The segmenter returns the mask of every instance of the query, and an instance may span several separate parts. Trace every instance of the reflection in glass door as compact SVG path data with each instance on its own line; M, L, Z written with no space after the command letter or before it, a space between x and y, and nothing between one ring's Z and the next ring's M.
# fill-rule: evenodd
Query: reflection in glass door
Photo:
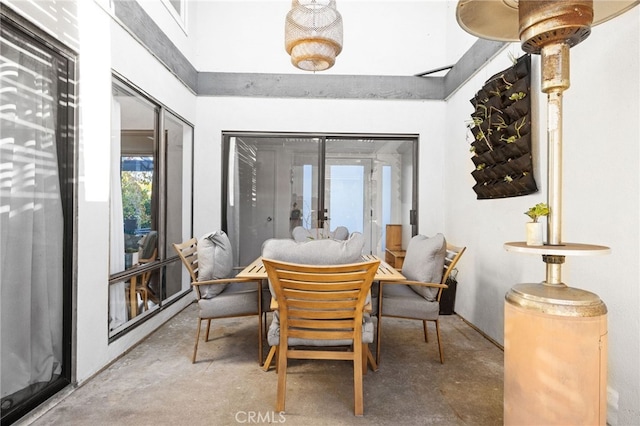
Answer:
M325 175L325 191L326 226L330 229L334 229L340 226L345 226L350 232L361 232L365 238L364 253L371 253L371 223L370 219L372 210L370 181L371 171L371 159L349 159L326 158Z
M317 186L319 169L318 164L319 142L318 138L295 138L240 136L230 136L225 138L226 159L224 179L227 185L226 198L226 209L223 213L223 227L229 235L234 251L234 259L238 265L246 265L260 255L262 243L270 238L289 238L293 226L300 224L306 227L315 227L318 208Z
M417 137L377 136L364 138L357 136L310 136L239 134L225 134L224 138L225 162L223 176L227 190L224 194L223 228L227 231L235 251L234 256L238 265L246 265L260 255L262 243L269 238L291 238L291 231L296 226L334 230L339 226L345 226L352 232L361 232L365 237L364 253L384 254L385 225L389 223L402 224L408 235L412 235L418 224L410 222L410 211L415 209L414 166Z
M387 224L402 224L408 237L414 234L418 224L410 222L410 211L416 209L414 176L415 166L414 150L417 139L409 137L372 137L352 139L341 137L339 138L327 138L325 150L326 165L325 192L332 228L346 223L350 232L362 232L365 238L365 252L383 256L385 249L385 233Z

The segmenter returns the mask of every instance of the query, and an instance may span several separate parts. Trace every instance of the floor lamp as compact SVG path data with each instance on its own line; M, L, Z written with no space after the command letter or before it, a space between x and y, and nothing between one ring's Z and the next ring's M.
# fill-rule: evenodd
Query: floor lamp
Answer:
M546 280L540 284L518 284L509 290L505 298L504 424L582 425L606 423L607 307L596 294L568 286L562 282L561 271L566 256L602 255L610 252L609 247L563 242L562 237L562 94L570 85L569 71L570 49L591 35L591 27L615 17L638 4L638 0L615 1L579 0L459 0L456 11L457 21L463 29L478 37L501 41L520 41L524 52L541 55L541 91L547 94L548 202L550 209L548 220L548 242L541 246L528 246L523 242L507 242L504 248L508 251L541 255L546 267Z

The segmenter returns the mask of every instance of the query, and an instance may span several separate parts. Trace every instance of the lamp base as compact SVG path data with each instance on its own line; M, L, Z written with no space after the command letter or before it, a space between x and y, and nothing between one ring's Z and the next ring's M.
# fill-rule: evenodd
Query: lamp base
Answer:
M607 331L606 306L595 294L566 286L548 286L541 284L518 284L507 293L505 302L504 371L504 425L540 424L549 425L606 424Z

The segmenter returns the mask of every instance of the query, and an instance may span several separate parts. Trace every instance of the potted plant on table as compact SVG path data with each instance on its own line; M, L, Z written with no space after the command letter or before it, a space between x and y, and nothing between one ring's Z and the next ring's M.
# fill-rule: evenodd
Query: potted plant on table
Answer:
M531 218L531 222L526 224L526 236L527 234L526 244L535 246L538 245L543 245L543 224L537 220L544 216L549 216L550 210L546 203L538 203L524 213Z

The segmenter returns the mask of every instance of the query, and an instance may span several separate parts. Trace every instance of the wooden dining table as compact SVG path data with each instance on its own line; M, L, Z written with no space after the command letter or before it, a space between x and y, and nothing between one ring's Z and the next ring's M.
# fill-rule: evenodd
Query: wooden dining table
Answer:
M380 260L380 264L374 277L374 281L401 281L406 279L401 273L379 257L371 254L362 255L362 262L374 260ZM239 272L235 277L257 280L267 279L267 273L262 261L262 257L259 257Z

